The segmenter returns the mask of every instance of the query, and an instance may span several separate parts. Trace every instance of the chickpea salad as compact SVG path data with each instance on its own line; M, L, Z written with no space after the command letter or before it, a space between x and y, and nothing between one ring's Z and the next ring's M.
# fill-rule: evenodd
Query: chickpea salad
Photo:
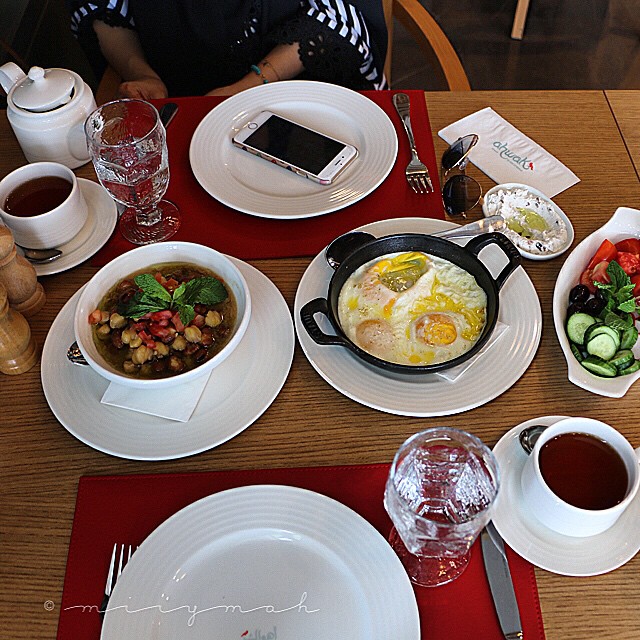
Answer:
M194 265L183 263L172 263L148 269L125 278L109 291L87 320L93 327L94 342L99 352L109 364L121 372L131 377L162 378L172 376L197 367L216 355L228 342L235 324L237 309L235 301L222 280L213 273Z

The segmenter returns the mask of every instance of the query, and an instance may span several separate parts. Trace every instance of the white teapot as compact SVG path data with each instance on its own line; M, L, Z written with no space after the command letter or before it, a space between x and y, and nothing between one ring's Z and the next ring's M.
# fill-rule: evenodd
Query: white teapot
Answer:
M84 131L84 123L87 117L96 107L95 99L91 90L78 74L72 71L58 68L45 69L35 66L30 69L27 76L15 63L9 62L0 67L0 84L7 93L7 116L24 154L29 162L44 161L58 162L73 169L87 163L89 158Z

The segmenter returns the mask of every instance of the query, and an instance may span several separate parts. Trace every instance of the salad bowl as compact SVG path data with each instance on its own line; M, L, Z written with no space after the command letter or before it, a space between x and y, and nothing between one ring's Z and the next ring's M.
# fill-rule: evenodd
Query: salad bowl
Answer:
M568 366L568 378L573 384L599 395L618 398L624 396L628 390L640 376L640 371L631 374L612 377L603 377L593 374L580 364L573 353L566 331L567 311L569 304L569 293L580 281L580 277L604 240L609 240L613 243L629 238L640 238L640 210L620 206L607 223L588 236L573 249L562 266L555 285L553 299L553 316L556 333ZM636 359L640 359L640 340L632 349Z

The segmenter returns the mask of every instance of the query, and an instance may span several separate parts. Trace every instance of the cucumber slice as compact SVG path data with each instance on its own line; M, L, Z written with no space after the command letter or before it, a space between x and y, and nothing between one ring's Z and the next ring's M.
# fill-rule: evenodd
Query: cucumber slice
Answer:
M616 368L600 358L596 356L589 356L582 361L581 365L594 374L603 377L615 377L618 373Z
M579 347L575 344L571 342L570 345L571 350L575 358L581 363L584 358L584 356L582 352Z
M636 360L631 364L631 365L619 371L618 375L626 375L634 373L640 370L640 361Z
M610 364L614 365L619 371L629 366L633 363L635 359L634 355L632 351L627 349L618 351L609 361L609 365Z
M614 340L608 333L600 333L590 338L586 345L586 351L591 355L596 356L606 361L610 360L617 352L619 345L619 341Z
M588 327L589 327L597 322L595 318L585 313L579 312L571 315L567 321L567 335L572 342L578 345L583 345L585 333Z
M622 332L620 348L623 349L630 349L634 346L637 341L638 337L638 331L635 326L631 326L626 329Z
M603 323L598 323L588 327L585 332L584 343L587 344L594 338L599 335L608 335L613 340L616 345L616 351L620 348L621 340L619 331Z

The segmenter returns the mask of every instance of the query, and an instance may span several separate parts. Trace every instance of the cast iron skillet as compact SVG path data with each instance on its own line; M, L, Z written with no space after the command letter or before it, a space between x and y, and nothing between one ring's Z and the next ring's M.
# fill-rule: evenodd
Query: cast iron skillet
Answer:
M509 276L520 264L520 255L516 248L505 235L498 233L489 233L474 238L463 247L447 240L422 234L399 234L369 239L363 234L359 234L363 244L356 248L342 261L334 267L335 271L330 281L327 298L317 298L306 303L300 310L301 322L311 337L318 345L340 345L346 347L362 360L388 371L411 374L424 374L451 368L469 359L481 349L488 340L496 325L499 309L499 291ZM374 259L388 254L408 251L419 251L448 260L473 275L487 297L486 323L481 335L471 349L452 360L430 365L406 365L383 360L363 350L348 338L341 328L338 316L338 300L341 289L351 274L360 266ZM482 249L493 244L498 246L509 261L495 279L477 255ZM327 316L337 335L330 335L323 332L314 317L318 312Z

